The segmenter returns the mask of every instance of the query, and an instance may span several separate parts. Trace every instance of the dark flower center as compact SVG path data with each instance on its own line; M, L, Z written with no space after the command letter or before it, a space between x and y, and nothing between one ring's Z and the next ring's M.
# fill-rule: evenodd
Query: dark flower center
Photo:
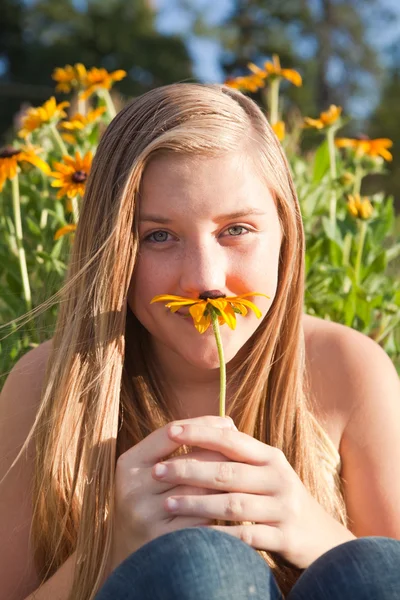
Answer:
M0 158L10 158L17 155L21 153L21 150L13 147L11 146L7 146L0 149Z
M199 299L205 300L210 299L224 298L227 296L218 290L210 290L204 292L199 295Z
M83 183L86 181L87 177L87 173L81 170L79 170L74 173L71 178L74 183Z
M359 133L361 134L356 135L355 138L361 141L366 140L370 140L369 136L365 134Z

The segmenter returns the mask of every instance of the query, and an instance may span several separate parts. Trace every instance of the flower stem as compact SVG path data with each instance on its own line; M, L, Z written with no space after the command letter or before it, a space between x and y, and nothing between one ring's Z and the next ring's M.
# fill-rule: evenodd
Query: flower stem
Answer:
M226 369L223 350L222 339L221 339L219 326L217 314L213 311L211 311L212 325L217 345L219 359L220 365L220 387L219 410L219 416L225 417L226 388Z
M25 250L23 244L23 238L19 186L18 172L11 181L12 185L12 199L17 246L23 290L26 305L28 310L31 310L32 306L31 293L27 268Z
M51 123L50 127L53 137L62 155L68 155L68 152L63 140L62 140L61 136L53 123L52 125Z
M331 180L332 186L337 178L336 159L335 145L334 138L334 129L331 127L326 131L330 161L330 170ZM334 227L336 220L337 200L336 189L332 187L330 197L330 221Z
M278 113L279 103L279 94L280 78L275 78L271 81L270 88L270 124L273 125L277 123L279 119Z
M360 233L357 253L355 267L355 280L357 285L359 284L360 274L361 263L366 234L367 230L367 221L361 221L360 226Z
M358 163L356 165L355 173L355 177L353 190L353 194L360 194L361 187L361 183L363 178L363 170L362 166Z
M71 199L71 203L73 218L73 220L75 224L78 222L79 218L79 213L78 200L77 196L75 196Z
M110 91L105 88L101 90L101 94L105 102L109 116L110 116L112 120L116 115L116 111L115 106L111 97Z

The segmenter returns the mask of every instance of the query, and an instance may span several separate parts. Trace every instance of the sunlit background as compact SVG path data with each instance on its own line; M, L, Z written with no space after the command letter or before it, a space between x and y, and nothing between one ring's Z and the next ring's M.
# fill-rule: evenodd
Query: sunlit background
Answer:
M53 92L52 72L55 67L82 61L86 66L103 66L109 69L125 69L129 75L118 87L126 99L156 86L176 81L198 81L220 82L231 76L243 74L249 61L261 64L275 53L279 54L283 65L297 69L303 76L303 87L287 86L284 108L288 114L297 107L303 114L316 115L333 103L341 105L352 120L343 134L356 136L362 134L372 137L389 137L394 141L392 171L385 184L387 193L395 193L396 205L400 207L400 154L397 150L400 138L400 1L394 0L179 0L0 0L0 133L2 143L7 142L15 119L26 106L42 104Z

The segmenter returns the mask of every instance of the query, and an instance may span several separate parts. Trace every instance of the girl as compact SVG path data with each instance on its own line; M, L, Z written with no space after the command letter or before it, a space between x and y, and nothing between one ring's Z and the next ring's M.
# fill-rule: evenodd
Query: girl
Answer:
M59 315L54 338L25 355L11 372L3 389L0 407L1 508L0 513L0 600L62 600L246 598L266 599L400 598L400 542L400 481L395 470L400 461L400 393L397 373L384 351L366 336L343 326L304 315L304 236L298 201L286 158L273 132L257 104L240 93L220 85L176 84L153 90L132 101L115 117L101 140L89 178L65 285L59 294ZM254 292L265 294L251 298L263 314L259 322L253 313L238 317L236 330L221 328L228 377L227 418L218 417L219 367L212 328L199 335L185 307L174 314L161 303L150 303L155 295L169 294L187 297L240 296Z

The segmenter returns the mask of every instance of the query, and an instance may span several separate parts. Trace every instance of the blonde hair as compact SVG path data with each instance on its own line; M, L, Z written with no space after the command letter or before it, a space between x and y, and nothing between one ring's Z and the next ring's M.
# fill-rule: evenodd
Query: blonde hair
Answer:
M172 420L167 390L163 388L149 350L149 335L127 306L127 295L137 256L136 207L143 172L150 159L162 152L211 156L241 150L247 153L273 193L283 231L277 292L272 306L247 344L249 353L228 381L235 391L229 411L239 429L282 451L309 491L332 516L346 525L345 507L338 477L332 490L327 490L321 455L333 453L332 443L314 416L306 376L305 351L302 325L304 286L304 235L299 205L287 160L275 135L259 107L246 96L223 85L174 84L149 91L124 107L105 131L94 158L71 255L66 282L58 295L60 307L39 411L30 435L35 432L36 458L34 481L34 513L32 527L36 566L45 580L76 550L77 561L70 599L92 600L104 576L112 538L114 472L117 457L154 430ZM275 554L259 551L272 569L283 592L287 594L300 572Z

